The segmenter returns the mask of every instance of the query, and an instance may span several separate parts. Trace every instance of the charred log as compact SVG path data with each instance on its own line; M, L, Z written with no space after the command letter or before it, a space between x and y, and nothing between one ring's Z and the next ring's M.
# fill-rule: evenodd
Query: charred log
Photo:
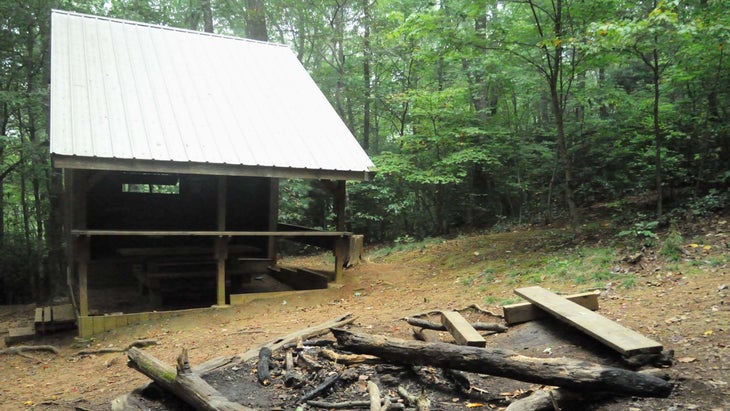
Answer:
M262 347L259 353L258 361L257 366L257 377L259 381L262 385L266 386L270 384L270 368L272 351L267 347Z
M340 379L340 374L334 374L326 379L326 380L316 387L311 391L303 395L298 401L298 403L303 403L311 399L315 398L323 393L328 389Z
M417 341L407 341L395 338L354 333L341 329L333 329L332 331L341 347L353 352L376 355L388 361L416 365L429 365L510 378L527 382L564 387L578 391L603 391L647 397L666 397L671 393L672 385L666 381L649 375L645 375L628 370L567 358L536 358L523 356L508 350L498 349L489 349L440 343L429 343Z

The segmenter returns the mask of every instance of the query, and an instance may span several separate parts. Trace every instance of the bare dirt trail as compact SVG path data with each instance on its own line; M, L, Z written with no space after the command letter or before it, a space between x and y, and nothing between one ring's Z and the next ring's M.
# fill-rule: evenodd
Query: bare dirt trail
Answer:
M434 310L459 309L474 303L499 313L499 305L486 303L510 298L515 285L500 280L499 272L487 289L468 286L461 273L451 270L453 255L459 252L474 258L473 246L498 241L484 236L464 236L367 262L346 271L344 284L330 289L297 296L259 300L245 306L237 306L167 319L142 325L130 326L95 336L89 348L124 347L137 339L155 339L159 344L144 349L171 365L182 347L188 347L192 365L220 356L230 356L275 338L347 313L356 315L355 327L368 332L398 336L410 336L410 329L401 317ZM600 313L663 343L666 348L674 349L677 362L670 370L679 384L668 399L614 399L588 409L605 410L730 410L730 289L730 267L727 262L728 238L721 225L708 224L706 236L710 250L687 250L686 260L723 262L689 276L672 271L672 265L652 256L635 274L635 286L626 289L607 283L600 298ZM81 347L74 347L74 333L39 338L26 344L54 344L61 349L61 354L31 353L34 359L13 355L0 355L0 410L108 410L112 399L148 382L147 378L127 367L125 353L76 356ZM322 256L305 259L305 265L313 266L326 264ZM576 292L581 286L562 283L557 291ZM528 239L522 243L526 252L534 252L534 242ZM519 250L519 244L510 244L510 250ZM485 258L498 258L502 252Z

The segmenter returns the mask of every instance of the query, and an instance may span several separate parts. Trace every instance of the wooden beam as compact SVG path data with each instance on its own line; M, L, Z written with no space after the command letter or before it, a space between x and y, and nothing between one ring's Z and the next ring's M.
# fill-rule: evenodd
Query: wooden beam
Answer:
M335 283L342 283L344 279L344 268L345 260L348 254L348 250L349 240L348 238L341 237L336 240L334 253L335 257Z
M530 321L537 319L546 317L548 314L543 310L529 302L523 302L502 306L505 322L509 325ZM599 310L598 296L601 295L599 291L590 292L570 295L563 297L569 300L593 311Z
M336 217L336 227L337 231L345 231L346 223L346 181L340 180L336 182L334 194L334 205Z
M441 319L442 323L451 334L459 345L463 345L481 347L486 347L486 340L481 336L461 314L455 311L443 311L441 314Z
M281 237L302 237L306 236L319 237L340 237L353 235L351 232L329 231L231 231L227 230L221 231L217 230L199 231L167 230L112 230L90 229L71 229L71 236L203 236L252 237L270 236Z
M72 156L52 154L53 167L60 168L112 171L122 171L160 173L209 175L243 176L281 178L294 178L340 180L350 180L371 181L376 172L371 170L363 171L310 169L287 167L260 166L237 164L223 164L133 159L119 159L92 157Z
M269 186L269 215L268 230L273 231L277 230L279 213L279 178L271 178ZM270 235L268 238L267 252L267 256L269 259L276 260L277 254L277 246L276 237Z
M227 248L228 237L217 237L215 247L215 254L217 262L217 305L222 306L226 305L226 292L225 288L226 272ZM220 231L226 231L227 185L227 176L218 176L217 211L217 229Z
M79 284L79 312L80 316L89 316L88 287L88 269L90 240L88 236L78 237L77 246L77 256Z
M340 180L333 183L333 188L335 215L336 213L336 229L339 231L344 231L346 226L346 181ZM349 239L342 238L338 238L334 244L335 268L335 282L340 284L343 280L345 263L348 255Z
M558 319L575 327L605 344L625 356L629 356L641 353L657 353L662 351L662 345L603 316L538 286L516 289L515 293L543 309Z

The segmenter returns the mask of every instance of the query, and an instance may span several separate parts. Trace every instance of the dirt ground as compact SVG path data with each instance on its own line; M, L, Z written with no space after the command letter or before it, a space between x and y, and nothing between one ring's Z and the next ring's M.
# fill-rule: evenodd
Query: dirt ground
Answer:
M51 344L60 348L60 354L29 353L34 359L16 355L0 355L0 410L109 410L111 400L149 382L145 376L127 367L125 353L77 355L80 349L118 348L140 339L155 339L158 344L144 349L172 365L182 347L188 348L192 365L220 356L230 356L294 331L349 313L357 316L354 327L370 333L408 337L411 330L402 317L435 310L460 309L475 303L486 309L501 313L500 304L514 297L513 289L521 285L507 282L496 271L488 286L474 287L465 280L470 258L518 261L530 253L551 251L536 244L534 235L543 228L531 228L527 239L522 231L496 234L465 235L402 252L381 253L346 271L343 285L290 297L261 299L244 306L219 308L97 334L87 345L78 343L73 332L42 336L22 344ZM635 282L632 288L624 288L608 282L601 288L600 313L657 341L675 352L675 364L668 369L676 386L669 398L614 398L582 409L607 410L730 410L730 266L728 262L730 225L722 216L694 227L693 238L703 238L701 246L685 245L683 259L684 263L701 268L689 274L674 270L682 266L665 261L655 253L646 252L642 263L633 268ZM32 321L33 306L0 309L0 330ZM544 280L539 284L555 291L570 293L585 291L582 285ZM317 268L329 265L326 255L301 259L296 263ZM566 355L555 347L546 347L545 355ZM551 234L542 237L558 248ZM567 230L555 238L570 238ZM464 404L454 404L451 409L465 409ZM626 266L625 262L618 260L611 265ZM469 256L463 260L454 260L455 255Z

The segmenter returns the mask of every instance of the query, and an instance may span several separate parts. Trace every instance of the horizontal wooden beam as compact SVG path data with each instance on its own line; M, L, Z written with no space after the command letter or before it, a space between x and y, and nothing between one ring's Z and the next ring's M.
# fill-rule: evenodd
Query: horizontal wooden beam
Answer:
M548 314L543 310L529 302L522 302L503 306L503 313L505 322L509 325L530 321L548 316ZM593 311L599 310L598 296L601 295L599 291L590 292L570 295L563 297L569 300Z
M242 176L278 178L296 178L334 180L348 180L371 181L374 177L376 170L333 170L286 167L248 165L238 164L223 164L133 159L88 157L53 154L52 159L53 166L57 168L139 172L185 174L212 175Z
M307 236L316 237L349 237L354 233L343 231L229 231L225 230L221 231L216 230L202 231L166 230L113 230L91 229L72 229L70 235L77 236L200 236L223 237L299 237Z

